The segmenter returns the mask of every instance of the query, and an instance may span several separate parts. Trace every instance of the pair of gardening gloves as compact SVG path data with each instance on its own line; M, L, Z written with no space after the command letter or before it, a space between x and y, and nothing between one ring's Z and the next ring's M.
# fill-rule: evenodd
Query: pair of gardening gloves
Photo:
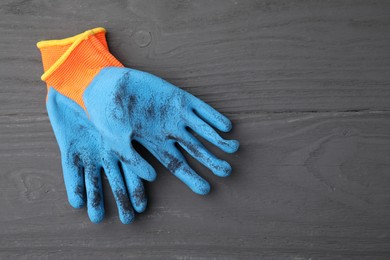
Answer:
M225 161L217 158L205 148L189 129L225 152L232 153L238 149L239 143L235 140L224 140L213 128L226 132L230 131L232 124L227 118L199 99L167 82L162 79L148 73L124 67L109 51L106 40L104 28L95 28L75 36L60 40L41 41L37 45L41 52L44 72L41 78L47 85L47 97L46 104L48 113L61 153L63 173L69 203L77 209L87 205L89 219L96 224L104 219L104 204L102 186L102 172L106 176L116 201L121 223L128 224L134 220L135 212L143 212L148 204L142 180L153 181L156 177L156 173L152 166L132 147L132 140L137 141L155 156L171 173L182 181L196 194L207 194L210 189L209 183L201 177L190 167L177 147L179 145L192 156L218 176L225 177L231 173L231 166Z

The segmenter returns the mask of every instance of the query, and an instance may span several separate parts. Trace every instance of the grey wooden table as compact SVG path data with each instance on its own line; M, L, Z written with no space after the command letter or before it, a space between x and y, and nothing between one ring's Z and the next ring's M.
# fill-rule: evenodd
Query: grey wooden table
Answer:
M79 1L1 0L0 8L0 259L87 259L154 258L201 259L205 258L240 259L252 258L279 259L390 259L390 1L296 1L288 0L266 1ZM159 173L158 179L147 186L149 205L145 213L138 215L134 223L127 226L120 224L113 198L105 181L106 220L98 225L89 222L85 209L72 209L67 202L62 176L59 151L45 109L46 88L40 80L42 69L40 55L35 45L38 40L67 37L97 26L107 27L109 44L112 51L126 66L150 72L166 79L204 100L231 118L235 129L224 137L240 139L241 149L236 155L227 155L209 146L218 156L231 162L234 170L230 178L218 178L191 159L190 164L212 184L212 193L203 197L194 194L171 175L147 152L141 151Z

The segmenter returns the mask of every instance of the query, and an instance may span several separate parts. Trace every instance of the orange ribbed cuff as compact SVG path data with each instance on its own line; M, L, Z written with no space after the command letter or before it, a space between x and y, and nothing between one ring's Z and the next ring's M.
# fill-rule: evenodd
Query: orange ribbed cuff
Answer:
M104 28L96 28L69 38L58 40L41 41L36 44L41 51L44 73L40 79L46 82L48 87L52 87L65 96L69 97L77 103L85 110L85 106L82 97L85 90L93 79L100 71L103 67L123 67L123 65L109 52L106 41Z

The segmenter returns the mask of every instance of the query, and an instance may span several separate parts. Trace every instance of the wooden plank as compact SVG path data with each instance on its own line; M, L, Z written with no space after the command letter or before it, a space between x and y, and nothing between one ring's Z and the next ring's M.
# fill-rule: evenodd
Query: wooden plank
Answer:
M201 2L137 1L114 3L107 1L93 1L93 9L88 8L88 2L77 4L59 1L2 1L0 8L1 57L0 61L2 84L0 101L3 105L1 114L28 113L43 113L44 88L39 78L42 71L39 54L34 44L39 40L65 37L96 26L105 26L109 31L109 41L112 51L125 65L157 74L193 93L224 112L235 113L306 111L390 110L389 70L390 66L390 19L388 15L390 5L388 1L280 1L269 2L251 1L225 1Z
M233 118L236 126L232 135L242 140L242 148L238 154L228 156L212 148L219 156L232 162L235 172L228 178L217 178L193 160L189 161L213 186L213 192L205 197L195 195L153 160L149 159L159 172L157 183L147 185L150 204L147 212L139 215L134 223L128 226L120 224L109 188L106 185L107 218L104 223L97 225L89 223L85 209L73 210L67 203L61 173L59 154L47 118L15 117L1 118L1 154L0 159L2 179L0 183L0 256L56 258L68 257L83 258L114 258L217 257L234 258L238 257L315 258L347 258L362 257L385 258L389 256L390 179L388 172L390 165L390 113L361 112L357 113L324 113L282 114L258 116L237 116ZM32 130L26 135L26 129Z

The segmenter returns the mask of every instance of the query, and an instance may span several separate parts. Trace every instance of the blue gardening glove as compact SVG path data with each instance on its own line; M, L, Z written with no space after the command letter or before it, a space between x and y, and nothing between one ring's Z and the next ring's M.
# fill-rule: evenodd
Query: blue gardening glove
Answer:
M144 211L147 203L143 185L139 177L132 172L131 162L123 163L115 152L105 143L103 138L90 121L81 106L68 97L64 96L51 86L62 86L57 82L52 82L54 85L48 84L47 109L52 126L61 151L65 184L70 204L76 208L82 207L87 202L89 216L92 222L100 222L104 216L104 208L101 177L101 171L103 167L117 203L120 218L123 223L131 223L135 217L131 204L138 213ZM83 36L81 35L58 41L48 41L44 43L39 43L43 58L44 71L49 73L52 66L56 67L63 57L68 56L70 51L74 54L78 50L72 50L71 45ZM89 32L94 38L104 50L108 51L104 30L98 28ZM144 175L145 179L152 180L156 177L154 172L150 171L149 175ZM123 172L122 176L120 167Z
M73 101L57 92L55 89L50 88L47 99L47 110L61 153L63 172L69 202L73 207L78 208L83 207L87 201L88 214L91 221L95 223L102 221L104 214L104 207L101 176L101 170L103 167L116 201L120 218L123 224L131 223L134 218L134 214L131 204L137 212L144 212L147 202L143 184L139 177L133 173L126 164L121 164L124 174L124 181L120 169L120 159L103 141L100 135L88 119L83 109Z
M45 70L42 80L62 94L73 100L85 110L93 124L102 136L104 142L118 157L123 164L128 164L132 171L142 178L154 177L154 169L131 147L131 141L136 140L149 150L161 163L195 192L199 194L206 194L211 188L206 181L193 171L174 144L179 144L192 156L211 170L217 175L223 177L229 175L232 167L225 161L218 159L205 148L186 128L190 128L205 139L226 152L233 153L238 149L239 143L234 140L223 140L213 128L226 132L231 129L231 122L224 116L200 100L188 93L153 75L143 72L126 68L109 53L106 44L102 42L99 33L104 33L104 28L97 28L64 40L46 41L37 44L40 49ZM47 57L53 54L46 49L54 46L62 50L68 48L53 65Z
M230 165L225 161L218 159L211 153L189 132L188 127L205 139L225 152L232 153L238 149L238 142L234 140L225 140L219 136L213 127L225 132L231 129L231 122L224 116L199 99L188 93L157 77L144 72L125 68L110 67L102 69L85 91L83 97L90 119L93 123L111 144L129 161L138 160L131 145L131 140L135 140L143 145L147 149L170 171L196 193L205 194L209 192L210 186L206 181L193 171L175 145L177 143L192 156L218 176L223 177L228 176L232 170Z

